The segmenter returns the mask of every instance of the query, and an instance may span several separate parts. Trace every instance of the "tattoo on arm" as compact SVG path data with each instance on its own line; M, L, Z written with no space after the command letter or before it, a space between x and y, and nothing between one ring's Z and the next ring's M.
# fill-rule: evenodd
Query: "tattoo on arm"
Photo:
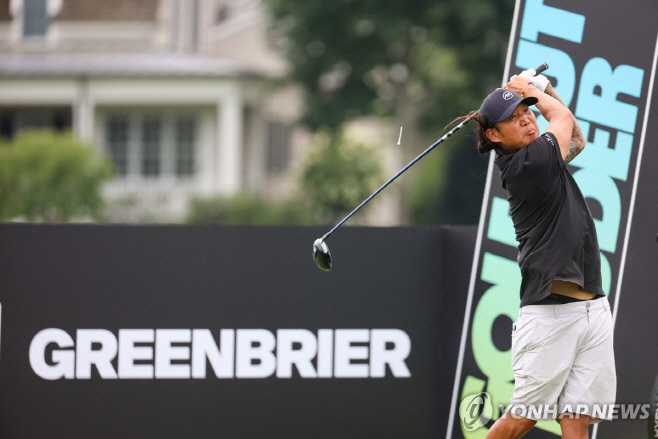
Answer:
M569 163L571 161L582 151L585 141L583 134L575 117L572 114L573 120L573 127L572 136L569 143L568 152L565 158L565 163ZM563 100L557 94L552 86L549 86L546 90L546 94L554 98L564 106L567 107Z
M545 90L545 93L555 99L564 106L567 107L567 106L564 102L555 91L555 89L551 86Z
M567 164L575 158L581 151L581 147L582 143L572 137L569 144L568 152L564 160Z

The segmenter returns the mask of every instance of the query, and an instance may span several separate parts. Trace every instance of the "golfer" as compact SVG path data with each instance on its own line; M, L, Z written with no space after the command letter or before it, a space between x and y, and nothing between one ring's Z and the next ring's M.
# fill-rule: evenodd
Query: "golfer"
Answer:
M512 367L516 380L510 408L490 429L486 438L520 438L540 420L557 419L564 438L587 439L589 424L611 419L610 410L601 411L600 407L614 404L616 389L612 320L608 301L602 288L600 254L594 222L584 198L566 165L584 149L585 140L575 117L560 99L546 77L534 75L534 70L528 70L490 94L475 115L478 125L478 150L482 155L494 150L503 188L506 192L518 243L518 262L522 274L520 312L512 334ZM549 122L545 133L541 135L533 110L533 104Z

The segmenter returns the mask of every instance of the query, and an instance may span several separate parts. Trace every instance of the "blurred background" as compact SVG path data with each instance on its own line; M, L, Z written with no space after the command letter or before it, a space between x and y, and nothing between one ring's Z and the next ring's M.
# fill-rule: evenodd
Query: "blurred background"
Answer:
M437 138L452 120L478 108L483 97L501 83L514 5L512 0L359 0L0 0L0 221L225 224L327 224L336 222ZM465 128L432 152L350 222L371 225L474 224L478 222L488 162L476 153L473 129Z

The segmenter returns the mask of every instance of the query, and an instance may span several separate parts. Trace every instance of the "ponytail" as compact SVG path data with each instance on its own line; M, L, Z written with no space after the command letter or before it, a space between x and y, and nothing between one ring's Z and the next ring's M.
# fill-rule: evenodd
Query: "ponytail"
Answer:
M476 147L479 154L481 155L485 155L494 149L498 155L502 155L503 153L500 147L486 136L486 118L477 111L473 111L468 114L457 118L447 125L444 129L444 131L450 126L458 122L460 122L468 118L469 119L477 122L476 134L478 143Z

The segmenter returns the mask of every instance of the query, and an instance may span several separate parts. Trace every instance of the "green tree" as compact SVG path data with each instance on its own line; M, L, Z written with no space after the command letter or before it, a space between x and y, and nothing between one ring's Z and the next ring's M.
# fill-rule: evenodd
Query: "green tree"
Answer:
M0 144L0 220L6 220L22 217L29 221L41 221L57 223L66 222L75 217L96 217L100 214L103 203L100 191L102 183L111 177L111 164L106 160L96 155L90 146L80 143L68 133L56 133L48 131L22 131L11 142Z
M395 127L404 126L404 164L435 139L442 127L456 117L476 108L485 94L500 83L513 9L513 2L502 0L418 0L411 2L400 0L337 0L329 2L321 0L265 0L272 13L272 30L277 47L291 64L291 79L303 85L307 93L306 111L301 122L315 131L323 126L334 131L345 122L365 115L389 118ZM464 163L471 159L479 174L484 168L483 162L477 158L471 146L468 150L451 156L445 163L448 169L458 166L471 168ZM434 188L444 194L461 193L466 182L458 175L458 179ZM429 191L425 196L425 203L420 196L413 197L422 205L438 205L427 201L439 197L439 192ZM476 193L482 191L482 186L471 185L465 187ZM450 208L460 208L449 203Z
M318 221L326 222L343 216L350 211L375 190L382 181L381 174L380 159L375 149L361 141L347 135L343 129L336 131L320 130L315 136L308 151L307 164L301 176L300 181L307 197L309 206L315 214Z

